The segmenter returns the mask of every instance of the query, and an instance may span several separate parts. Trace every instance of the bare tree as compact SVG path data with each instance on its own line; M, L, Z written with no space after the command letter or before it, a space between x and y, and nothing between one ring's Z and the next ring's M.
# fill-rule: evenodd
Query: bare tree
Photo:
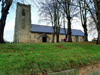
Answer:
M60 28L60 18L61 16L59 10L60 6L57 4L57 0L49 0L45 2L41 2L42 5L40 9L40 15L41 15L43 20L47 20L50 21L51 25L52 23L53 33L53 37L52 42L54 42L55 34L57 38L57 42L59 42L59 38Z
M52 1L48 2L50 1L46 2L41 2L43 1L39 2L41 4L39 12L40 12L41 19L39 20L43 20L41 21L45 20L52 24L53 30L53 37L52 42L54 42L55 35L55 31L54 20L54 7L52 3L50 2ZM52 9L51 10L51 8L52 8Z
M5 23L7 16L9 12L8 12L12 4L13 0L0 0L1 3L2 1L1 10L2 8L1 12L0 25L0 43L4 43L3 35L4 31Z
M63 27L65 34L65 38L67 38L67 34L66 36L67 32L66 27L65 28L66 24L65 26L66 20L66 19L64 15L63 16Z
M98 39L97 44L100 44L100 0L93 0L95 9L96 10L97 22L96 24L98 33Z
M86 7L87 9L86 4L86 0L79 0L80 11L81 21L84 31L84 40L87 41L88 41L88 37L87 28L87 13L88 15L87 11Z
M100 44L100 0L90 0L88 2L86 2L86 5L87 5L88 9L91 14L91 15L96 25L97 31L98 31L98 40L97 40L97 44ZM91 6L89 6L90 3L93 4ZM93 5L93 6L92 6Z
M58 0L58 2L61 6L63 11L61 11L64 15L65 13L65 16L68 22L68 26L67 24L68 28L66 38L67 40L68 38L68 42L72 42L72 37L71 26L71 22L72 18L78 14L79 13L78 8L78 7L73 4L76 4L77 2L77 0Z
M57 1L58 0L54 0L54 9L55 13L54 11L55 15L55 21L54 21L56 29L56 34L57 40L55 41L59 42L59 38L60 30L61 22L60 21L61 15L60 10L60 6Z

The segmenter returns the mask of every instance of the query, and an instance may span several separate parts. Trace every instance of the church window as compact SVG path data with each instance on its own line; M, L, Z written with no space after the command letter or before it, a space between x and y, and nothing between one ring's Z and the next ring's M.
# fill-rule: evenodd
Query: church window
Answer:
M35 33L34 38L36 38L36 34Z
M25 9L22 9L22 16L25 16Z

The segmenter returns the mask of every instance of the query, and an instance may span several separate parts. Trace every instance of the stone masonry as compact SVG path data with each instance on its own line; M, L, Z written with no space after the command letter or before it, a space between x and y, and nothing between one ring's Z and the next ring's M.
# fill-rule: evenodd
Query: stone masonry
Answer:
M30 42L30 37L31 33L30 35L31 20L31 9L30 5L26 5L18 3L17 4L16 16L15 29L14 42L17 43L21 43L26 42L26 43ZM24 14L24 15L23 16L23 14Z

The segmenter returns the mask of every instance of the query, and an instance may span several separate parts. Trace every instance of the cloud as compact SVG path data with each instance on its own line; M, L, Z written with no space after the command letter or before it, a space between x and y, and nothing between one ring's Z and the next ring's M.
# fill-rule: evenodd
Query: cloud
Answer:
M7 22L5 26L4 33L4 40L12 42L14 37L14 31L15 21L13 19L11 22Z
M12 30L6 30L4 34L4 40L6 41L13 42L13 41L14 37L13 39L14 33L14 31Z

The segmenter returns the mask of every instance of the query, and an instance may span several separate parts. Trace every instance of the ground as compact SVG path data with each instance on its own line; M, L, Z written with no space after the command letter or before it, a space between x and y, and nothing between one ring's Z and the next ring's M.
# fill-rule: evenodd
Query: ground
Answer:
M61 71L69 69L74 68L84 67L88 65L99 64L100 62L100 46L93 43L88 42L82 43L82 42L80 43L55 43L57 44L51 43L45 43L29 44L6 44L0 45L0 75L25 75L35 73L41 73L41 72L45 74L48 72L52 71L56 72L57 71Z

